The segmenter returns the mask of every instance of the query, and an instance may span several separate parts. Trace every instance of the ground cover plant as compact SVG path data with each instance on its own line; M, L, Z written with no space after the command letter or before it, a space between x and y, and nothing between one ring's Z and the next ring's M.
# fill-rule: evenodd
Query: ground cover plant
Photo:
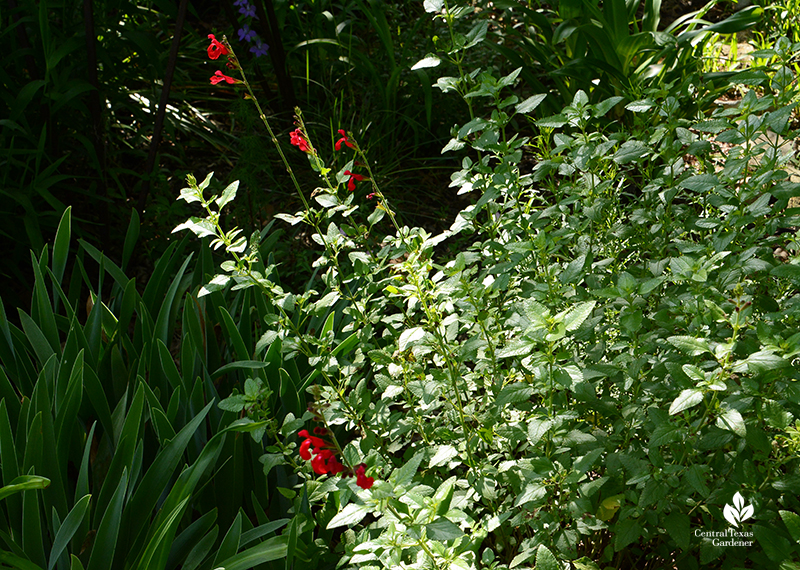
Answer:
M209 35L210 82L252 103L302 204L260 229L231 227L240 183L204 171L187 177L177 201L192 216L174 229L203 239L199 256L185 254L188 236L170 246L141 294L126 273L139 225L131 223L119 266L84 241L69 271L70 214L63 216L53 248L32 256L35 284L31 309L0 321L1 564L13 568L467 568L800 568L800 331L800 259L798 239L800 182L791 179L798 90L793 66L800 46L783 37L754 55L762 64L724 79L743 97L723 107L670 81L635 80L608 94L594 88L533 93L522 82L523 68L469 67L481 59L491 14L467 3L426 0L422 7L442 30L433 52L416 64L469 113L442 151L458 157L461 168L451 174L451 189L473 200L441 234L403 225L373 169L369 140L334 122L325 137L297 110L290 130L265 114L231 43L221 36ZM301 287L285 285L282 274L299 272L275 253L284 228L312 242L316 256Z

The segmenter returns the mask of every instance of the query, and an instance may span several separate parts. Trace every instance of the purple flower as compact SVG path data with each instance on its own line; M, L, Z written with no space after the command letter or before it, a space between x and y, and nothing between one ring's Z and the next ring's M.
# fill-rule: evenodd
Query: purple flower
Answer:
M251 47L250 50L255 56L255 57L259 57L267 54L267 50L270 49L268 45L262 42L260 38L256 37L256 46Z
M253 18L258 20L255 10L254 6L245 1L239 10L240 14L245 15L243 16Z
M256 33L252 30L250 30L249 25L245 24L238 32L239 37L240 41L245 41L249 42L256 37Z
M248 0L237 0L232 4L235 6L240 6L240 7L245 5L248 4Z

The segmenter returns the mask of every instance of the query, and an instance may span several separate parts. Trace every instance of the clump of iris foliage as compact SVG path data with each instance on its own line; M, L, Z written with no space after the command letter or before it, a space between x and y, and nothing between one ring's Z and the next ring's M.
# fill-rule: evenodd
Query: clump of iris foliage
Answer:
M492 36L488 16L467 3L426 0L423 6L441 27L436 49L414 67L440 73L436 86L464 102L465 118L443 150L461 158L450 187L473 200L440 235L404 225L373 174L368 142L334 124L330 140L315 140L299 110L292 132L279 132L257 108L304 206L251 233L226 226L223 210L237 199L237 181L217 191L212 173L189 177L180 197L195 214L179 227L205 240L197 259L184 253L188 238L167 248L142 294L124 269L136 241L138 219L131 221L121 267L85 241L69 265L70 211L63 216L53 248L32 257L36 283L30 312L19 310L19 327L0 312L0 415L2 563L13 568L339 568L485 568L586 569L800 567L800 248L800 182L793 180L798 45L783 37L753 55L761 63L744 71L703 76L689 63L703 52L705 37L750 26L761 13L756 7L711 26L689 17L668 32L658 31L657 2L645 2L643 18L623 2L577 3L596 12L592 21L568 32L581 13L548 12L499 1L500 9L539 30L554 25L552 54L575 72L538 91L537 50L521 50L519 68L501 71L474 65ZM305 288L291 290L280 281L287 264L272 254L281 226L302 228L318 253ZM208 54L231 67L210 79L257 100L230 44L212 36ZM315 189L300 185L290 153L305 157L319 181ZM593 42L615 42L600 66L585 60ZM217 265L210 251L223 251L226 260ZM726 91L733 105L713 104Z

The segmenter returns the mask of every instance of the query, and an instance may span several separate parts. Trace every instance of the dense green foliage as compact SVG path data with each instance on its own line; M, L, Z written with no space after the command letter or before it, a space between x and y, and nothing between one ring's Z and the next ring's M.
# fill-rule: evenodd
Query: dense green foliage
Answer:
M258 311L256 300L246 294L227 307L192 297L212 259L205 253L194 265L183 244L173 244L159 261L142 294L124 271L87 242L82 243L74 263L69 262L71 223L69 209L61 221L51 257L47 248L32 260L36 278L30 311L19 310L20 329L0 313L0 448L3 480L0 563L13 568L195 568L224 563L226 568L249 568L255 563L285 556L286 537L268 537L290 522L284 517L269 518L265 511L285 511L281 496L268 496L265 476L258 462L258 445L247 433L266 429L266 422L256 423L219 410L217 386L239 381L240 370L266 366L262 363L231 362L238 347L250 340L251 310ZM130 255L139 229L135 216L124 249ZM222 331L213 323L225 323Z
M200 252L189 252L189 238L170 242L146 279L131 278L141 220L134 211L116 262L85 240L74 241L70 207L54 226L53 246L35 246L30 306L0 306L0 567L42 569L451 568L478 569L800 568L800 207L800 182L793 178L799 44L762 26L761 47L746 71L707 74L702 58L719 34L748 28L764 13L759 7L734 12L715 24L700 20L712 5L661 30L657 2L573 0L552 8L534 3L425 0L409 8L355 0L334 16L330 2L308 3L275 2L290 69L308 53L306 92L318 105L296 116L292 134L258 104L259 68L238 42L223 40L214 67L234 77L217 89L247 94L246 143L260 145L255 112L275 145L274 157L246 156L297 192L290 210L255 228L249 186L201 168L164 207L184 214L174 232L188 230L202 240ZM464 111L436 151L455 158L449 189L467 203L441 233L405 224L382 166L405 141L418 140L450 116L431 112L439 96ZM345 31L358 16L369 22L376 44ZM391 15L416 14L408 29L394 31ZM307 242L313 259L297 264L297 242ZM344 100L359 106L359 122L341 111ZM747 544L719 544L734 529ZM724 91L733 104L713 102Z

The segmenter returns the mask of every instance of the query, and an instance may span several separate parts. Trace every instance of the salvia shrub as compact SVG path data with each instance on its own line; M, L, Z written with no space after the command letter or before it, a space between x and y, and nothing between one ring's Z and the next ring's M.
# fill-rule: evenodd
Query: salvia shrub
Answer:
M264 336L303 371L311 406L303 416L285 414L278 439L265 457L295 464L302 482L280 492L294 498L290 550L311 562L338 558L341 566L372 568L553 568L794 567L798 560L798 459L800 270L796 233L800 184L789 177L796 86L788 63L798 47L779 41L770 55L779 63L750 73L750 88L738 104L689 119L681 109L690 94L665 96L656 89L635 100L619 95L595 103L581 90L559 114L533 122L534 137L511 133L510 122L526 117L546 98L538 94L523 100L508 92L520 70L503 77L462 73L443 82L469 99L484 96L496 109L457 128L444 151L462 151L462 169L452 175L452 187L478 196L442 235L400 226L387 198L369 175L369 160L346 132L333 150L314 145L299 113L291 144L306 155L323 184L308 199L297 184L305 209L277 217L291 224L305 224L321 250L316 285L296 294L279 287L276 266L262 263L256 243L220 227L220 209L234 198L235 184L210 199L192 177L180 198L205 206L207 215L177 227L210 236L231 255L204 291L256 287L276 311ZM457 17L444 3L429 2L430 10L450 23ZM457 66L468 42L455 42L448 55ZM336 476L344 472L371 476L369 486ZM382 219L390 223L387 237L376 238ZM325 319L323 328L307 329L309 319ZM609 116L625 114L625 131ZM309 420L324 424L311 436ZM310 468L295 462L313 457ZM354 165L367 170L355 179Z

